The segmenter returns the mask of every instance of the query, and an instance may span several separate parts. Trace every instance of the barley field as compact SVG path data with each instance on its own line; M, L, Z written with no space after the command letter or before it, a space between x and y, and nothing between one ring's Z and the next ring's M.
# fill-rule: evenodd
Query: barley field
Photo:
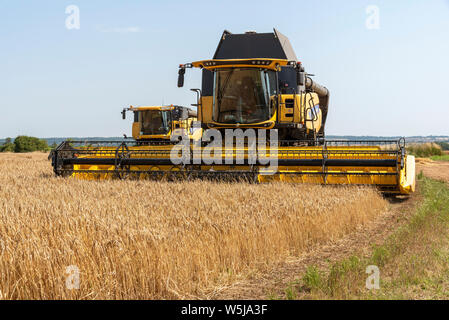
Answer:
M0 156L0 299L168 299L205 298L207 294L232 282L275 267L278 262L310 250L315 246L337 239L372 221L386 210L388 204L374 189L366 187L326 187L310 185L277 184L253 185L242 183L119 181L85 181L54 177L46 153L6 154ZM79 270L79 288L70 287L67 282L73 269Z

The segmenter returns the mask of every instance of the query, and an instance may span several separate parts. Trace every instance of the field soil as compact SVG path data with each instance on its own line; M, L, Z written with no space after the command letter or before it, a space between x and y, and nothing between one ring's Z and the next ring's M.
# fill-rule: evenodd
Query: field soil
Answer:
M422 171L423 174L428 177L437 180L444 181L449 183L449 161L434 161L428 158L416 158L416 173L418 174Z

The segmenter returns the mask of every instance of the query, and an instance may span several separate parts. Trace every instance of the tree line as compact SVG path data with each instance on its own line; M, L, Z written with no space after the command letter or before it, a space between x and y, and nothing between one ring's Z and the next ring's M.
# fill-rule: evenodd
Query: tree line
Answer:
M39 151L46 152L57 146L54 144L48 147L47 141L39 138L27 136L19 136L14 139L10 138L7 138L4 143L0 147L0 152L14 152L18 153Z

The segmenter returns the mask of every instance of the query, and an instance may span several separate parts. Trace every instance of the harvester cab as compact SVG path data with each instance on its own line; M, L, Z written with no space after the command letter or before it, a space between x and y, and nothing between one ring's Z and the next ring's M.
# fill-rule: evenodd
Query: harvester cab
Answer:
M249 32L242 34L234 34L224 31L213 58L180 65L178 83L178 87L183 86L186 68L196 67L202 69L202 89L198 99L198 116L204 128L215 129L219 130L237 128L244 129L250 128L259 129L278 129L280 141L295 141L301 144L316 145L322 142L328 109L329 97L329 91L324 87L313 81L310 74L306 73L302 64L297 58L288 39L275 29L273 33L261 33Z
M137 141L144 143L148 143L160 141L171 141L173 137L179 137L185 135L189 136L191 138L199 134L194 129L195 122L197 121L197 115L196 111L186 107L174 105L168 106L147 106L135 107L131 106L123 109L122 114L123 119L126 119L126 112L133 112L132 137Z

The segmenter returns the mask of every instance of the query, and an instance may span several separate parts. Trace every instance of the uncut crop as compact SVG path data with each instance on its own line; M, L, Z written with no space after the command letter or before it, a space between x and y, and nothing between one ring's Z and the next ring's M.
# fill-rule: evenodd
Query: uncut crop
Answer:
M372 220L387 209L385 200L373 188L280 184L253 185L242 183L124 181L87 181L54 177L46 154L0 154L0 297L4 299L173 299L204 297L215 288L266 270L290 256L301 254L315 246L340 238ZM68 266L75 266L79 271L79 289L71 289L66 286Z

